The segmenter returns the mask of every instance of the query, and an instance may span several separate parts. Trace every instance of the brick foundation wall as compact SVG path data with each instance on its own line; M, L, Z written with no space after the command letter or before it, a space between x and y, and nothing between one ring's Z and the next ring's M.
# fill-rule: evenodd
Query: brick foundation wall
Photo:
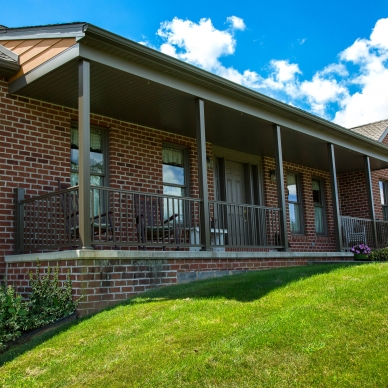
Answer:
M64 281L69 270L75 299L83 296L77 310L78 315L83 316L93 313L150 289L173 284L234 274L245 271L304 265L313 260L330 261L337 259L329 257L313 259L307 257L299 258L260 258L246 257L239 259L201 259L197 258L185 259L136 260L124 259L89 260L67 260L41 261L40 273L46 272L48 264L52 269L58 265L60 282ZM24 297L30 292L29 283L29 272L36 272L37 262L19 262L7 264L8 279Z

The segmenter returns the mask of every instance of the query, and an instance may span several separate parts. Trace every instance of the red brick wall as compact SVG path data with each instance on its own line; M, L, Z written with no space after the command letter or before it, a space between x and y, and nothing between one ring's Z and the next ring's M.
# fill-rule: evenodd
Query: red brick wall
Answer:
M340 214L346 216L364 218L370 218L367 190L366 180L364 171L360 171L356 172L348 173L338 175L338 183L340 207ZM372 187L375 209L375 214L377 219L383 219L379 187L379 181L388 181L388 170L384 169L380 170L372 171Z
M14 206L14 188L25 188L26 198L56 190L58 177L62 182L70 182L70 122L77 119L77 111L72 109L21 97L9 95L6 81L0 78L0 190L0 275L5 272L4 256L12 254L14 247ZM162 142L169 142L187 147L189 156L191 196L198 197L198 176L196 140L92 114L91 123L108 129L110 182L110 187L153 192L162 189ZM209 193L214 191L212 170L208 170ZM211 145L207 143L207 154L211 157Z
M385 170L377 170L372 172L372 179L373 193L375 208L375 214L377 219L383 219L382 209L381 202L379 185L379 181L388 181L388 170L384 169Z
M360 171L343 174L339 174L337 179L339 196L340 210L340 215L346 216L364 218L369 218L369 213L366 180L364 171Z
M301 178L302 203L304 224L304 231L301 235L291 234L289 222L288 223L288 235L291 251L297 251L301 252L312 251L335 251L335 239L334 230L333 211L331 197L331 189L329 173L322 171L285 162L283 163L285 183L287 171L291 171L299 173ZM312 194L312 178L318 178L322 180L324 184L324 191L326 212L327 236L316 235L315 229L314 208ZM278 207L278 201L276 183L270 180L270 171L275 169L275 160L264 156L263 161L264 189L265 189L265 205L271 207ZM287 220L289 220L288 207L287 208Z
M382 143L388 146L388 135L386 136L385 137L382 141Z

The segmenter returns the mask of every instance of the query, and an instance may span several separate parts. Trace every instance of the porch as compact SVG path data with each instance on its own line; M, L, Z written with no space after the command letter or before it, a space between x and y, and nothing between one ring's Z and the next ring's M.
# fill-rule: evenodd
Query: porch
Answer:
M373 247L385 245L385 223L376 216L376 197L372 183L372 173L388 168L387 147L372 140L322 119L93 26L76 24L53 31L48 27L39 32L49 40L58 35L76 37L65 51L54 53L48 62L37 56L37 66L15 76L9 84L9 92L22 103L33 103L41 108L35 134L39 134L40 124L48 137L53 131L61 141L61 153L54 168L44 177L44 184L24 181L15 189L15 253L42 252L69 249L91 250L100 248L128 250L161 249L201 250L200 254L217 249L222 255L232 251L255 251L334 252L338 254L350 248L355 241L362 241ZM179 198L165 193L162 175L162 144L167 142L185 148L190 155L188 166L191 181ZM107 134L105 182L98 186L91 184L91 129L92 125L101 127ZM338 188L342 175L361 171L363 175L364 207L368 210L352 213L352 202ZM244 179L245 190L240 199L232 197L226 174L228 162L239 162ZM315 226L315 203L312 198L311 183L313 179L320 182L321 225ZM73 169L69 159L73 146L72 121L77 125L77 170ZM30 30L7 30L7 39L16 41L30 38ZM78 184L62 191L55 189L58 175L67 184L76 170ZM138 210L146 201L162 204L154 215ZM55 141L42 151L55 159ZM287 189L291 184L299 191L292 202ZM137 177L141 169L147 169L147 179ZM288 171L295 172L294 183L288 182ZM213 167L208 167L208 159L213 162Z

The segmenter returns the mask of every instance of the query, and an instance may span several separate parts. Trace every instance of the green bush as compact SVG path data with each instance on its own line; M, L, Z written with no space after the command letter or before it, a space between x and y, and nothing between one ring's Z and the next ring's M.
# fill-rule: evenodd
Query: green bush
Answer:
M22 297L18 294L16 292L13 286L6 286L5 284L0 286L0 350L5 348L5 342L17 339L21 335L22 331L27 330L29 325L28 320L28 307L26 302L22 301Z
M29 303L29 313L30 329L34 329L55 321L72 313L75 311L80 299L73 301L72 294L72 283L70 277L70 271L67 272L66 279L61 289L58 278L59 274L59 270L58 266L53 270L48 266L45 274L40 274L40 266L39 262L35 274L30 271L30 286L32 290Z
M44 274L40 274L40 265L39 261L34 275L31 271L29 275L30 281L30 286L32 290L28 301L23 301L21 296L16 292L13 286L0 285L0 351L5 349L5 343L17 339L25 331L33 330L67 316L74 312L78 305L80 298L73 302L72 295L72 283L70 277L70 270L67 274L62 288L59 284L59 270L58 265L53 271L49 266Z
M370 255L371 260L374 261L388 261L388 247L384 247L386 248L378 249L374 250Z

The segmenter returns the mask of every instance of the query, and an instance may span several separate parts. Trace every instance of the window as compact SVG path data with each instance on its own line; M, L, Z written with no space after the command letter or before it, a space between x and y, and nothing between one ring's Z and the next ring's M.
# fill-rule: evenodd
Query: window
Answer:
M388 181L379 181L380 196L381 200L382 209L383 219L384 221L388 221Z
M315 228L316 234L324 235L326 231L325 228L325 216L324 207L323 186L323 182L318 179L312 179L312 192L314 208Z
M186 196L187 181L186 174L185 151L183 148L175 148L171 146L163 146L162 151L163 175L163 190L164 194L172 195L177 196Z
M96 186L101 186L108 185L108 179L107 168L108 164L107 157L107 132L101 129L95 128L90 128L90 184ZM72 125L71 130L71 145L70 160L71 164L70 175L70 182L72 186L78 185L79 180L78 167L79 156L78 137L79 130L76 125ZM100 198L100 190L95 190L93 199L94 209L91 208L91 214L98 214L100 207L104 208L104 202L103 198Z
M183 197L187 195L188 188L187 167L187 156L186 149L178 146L167 145L163 145L162 150L163 185L163 193L169 195ZM179 211L181 222L183 216L182 201L170 199L169 200L165 199L164 210L165 214L164 215L166 219L171 215L176 213Z
M97 186L102 186L106 184L107 168L107 145L106 132L100 129L92 128L90 130L90 174L91 172L90 184ZM78 136L78 130L77 126L71 126L71 182L72 186L78 185L78 161L79 157Z
M300 176L291 172L287 172L287 180L288 198L289 208L290 224L291 232L299 234L302 233L302 216L301 218L302 210L301 198L300 191L301 193L300 186Z

